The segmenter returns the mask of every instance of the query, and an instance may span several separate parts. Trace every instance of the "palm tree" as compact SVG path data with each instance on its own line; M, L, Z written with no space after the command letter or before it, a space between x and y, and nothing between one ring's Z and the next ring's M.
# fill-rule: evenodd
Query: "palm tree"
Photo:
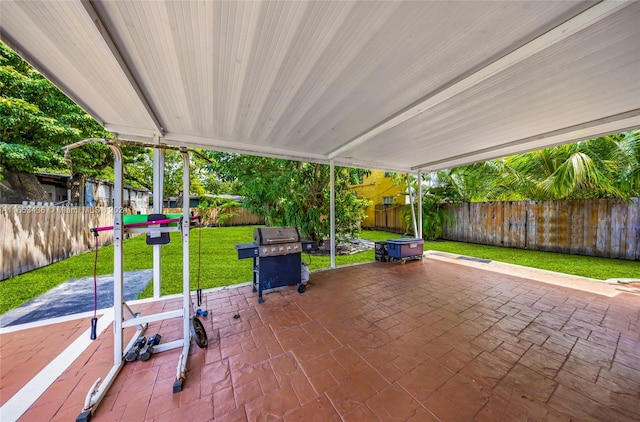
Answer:
M509 169L506 179L513 182L514 187L518 187L520 193L537 200L597 198L614 197L627 199L636 194L639 186L639 131L601 137L596 139L558 146L508 157L504 161L505 167Z
M628 199L635 196L640 196L640 131L631 131L525 153L437 172L437 184L445 193L444 202L470 202L602 198L612 197Z
M494 160L462 166L448 170L441 170L429 176L430 184L423 194L423 235L426 239L439 237L443 225L452 218L443 208L444 203L503 201L606 198L616 197L628 200L632 197L640 197L640 131L630 131L566 145L562 145ZM407 212L405 219L407 224L410 216Z
M461 166L450 170L444 170L437 172L436 178L438 182L437 186L442 188L438 194L446 194L446 199L455 202L475 202L486 201L490 193L499 190L499 181L501 178L504 170L501 162L497 160L488 161Z
M620 138L618 142L620 155L616 159L619 169L618 176L614 182L619 189L628 193L630 197L640 197L640 130L619 134Z

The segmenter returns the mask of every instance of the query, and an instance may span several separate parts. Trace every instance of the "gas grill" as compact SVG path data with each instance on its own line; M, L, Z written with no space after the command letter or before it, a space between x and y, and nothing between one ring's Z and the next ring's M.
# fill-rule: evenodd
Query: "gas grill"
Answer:
M259 304L264 302L262 294L264 290L285 286L301 284L301 252L315 249L315 242L311 241L301 240L298 230L293 227L268 227L266 228L255 228L254 233L254 243L236 244L235 248L238 252L238 259L253 258L253 291L259 293L258 298Z

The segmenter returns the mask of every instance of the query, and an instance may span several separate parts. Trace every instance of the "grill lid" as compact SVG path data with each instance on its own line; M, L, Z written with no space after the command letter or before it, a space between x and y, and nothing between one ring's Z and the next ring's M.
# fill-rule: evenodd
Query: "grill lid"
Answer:
M300 235L296 227L267 227L265 228L256 228L254 231L254 242L260 245L267 245L300 242Z

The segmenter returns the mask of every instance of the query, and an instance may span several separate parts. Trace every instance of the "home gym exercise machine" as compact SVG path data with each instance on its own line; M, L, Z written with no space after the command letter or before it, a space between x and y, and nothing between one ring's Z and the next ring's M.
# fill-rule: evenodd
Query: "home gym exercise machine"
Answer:
M114 329L113 366L104 379L99 378L92 386L86 398L84 406L76 421L88 422L125 363L125 355L135 344L147 328L149 323L174 318L183 318L182 338L171 342L154 345L154 353L170 350L182 347L182 352L179 358L173 389L174 394L181 391L186 377L186 368L192 336L199 347L206 347L208 343L205 329L192 307L190 291L189 242L191 216L189 208L189 154L186 148L106 139L87 139L65 147L65 156L70 163L69 151L91 142L99 142L108 146L114 154L114 183L113 194L114 222L112 227L93 228L92 232L97 236L99 231L113 230L114 261L113 265L114 287L113 325ZM124 235L128 233L146 233L148 244L167 244L171 231L180 231L183 250L183 280L182 305L181 309L143 316L132 311L123 298L124 275L123 268L124 257L123 250ZM149 215L146 222L123 224L123 161L120 145L132 145L160 149L178 150L182 154L184 168L183 173L183 214L176 219L157 214ZM124 343L124 329L128 327L137 327L136 332L125 347ZM159 260L154 259L154 274L159 274ZM162 176L162 171L154 171L154 178ZM92 339L94 335L95 321L92 321Z

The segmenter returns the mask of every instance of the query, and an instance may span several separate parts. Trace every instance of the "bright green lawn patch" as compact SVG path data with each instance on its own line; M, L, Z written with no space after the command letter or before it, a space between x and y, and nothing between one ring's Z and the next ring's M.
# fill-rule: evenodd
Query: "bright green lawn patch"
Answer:
M634 261L564 254L560 253L525 250L450 241L425 241L423 250L433 250L486 259L530 267L586 277L601 280L612 278L640 278L640 262ZM363 231L362 238L374 241L383 241L389 239L400 238L399 234L389 233L381 231Z
M198 260L200 260L200 287L204 289L236 284L252 280L252 259L238 259L234 244L249 243L253 240L253 231L256 226L244 226L242 227L222 227L195 229L190 232L190 261L191 289L196 290L198 281ZM182 247L179 233L171 233L171 242L164 247L161 270L162 274L162 284L161 291L162 295L171 294L182 292L183 279L182 274ZM151 282L139 297L143 298L151 297L153 293L153 287Z
M425 242L424 249L448 252L468 256L487 259L574 275L601 280L612 278L640 278L640 261L634 261L564 254L560 253L514 249L502 247L447 241L436 241L434 242Z
M403 237L397 233L392 233L383 231L373 230L362 230L361 238L364 239L376 242L377 241L384 241L392 239L397 239Z
M238 259L234 244L252 242L254 226L193 229L189 234L191 289L197 289L198 271L198 262L200 258L200 287L204 289L252 281L252 259ZM600 279L640 277L640 262L531 251L462 243L460 242L425 242L424 248L511 263ZM0 315L32 299L69 279L93 276L94 252L87 252L59 262L0 282ZM179 233L171 233L171 243L162 247L162 295L182 292L182 248ZM152 247L146 245L144 236L137 236L124 242L124 270L128 271L152 268ZM113 270L113 245L99 248L98 275L111 274ZM336 266L374 260L374 250L336 257ZM309 265L311 270L330 267L330 257L303 254L303 258ZM365 230L361 238L377 241L399 238L400 234ZM153 288L151 282L139 297L151 297Z

